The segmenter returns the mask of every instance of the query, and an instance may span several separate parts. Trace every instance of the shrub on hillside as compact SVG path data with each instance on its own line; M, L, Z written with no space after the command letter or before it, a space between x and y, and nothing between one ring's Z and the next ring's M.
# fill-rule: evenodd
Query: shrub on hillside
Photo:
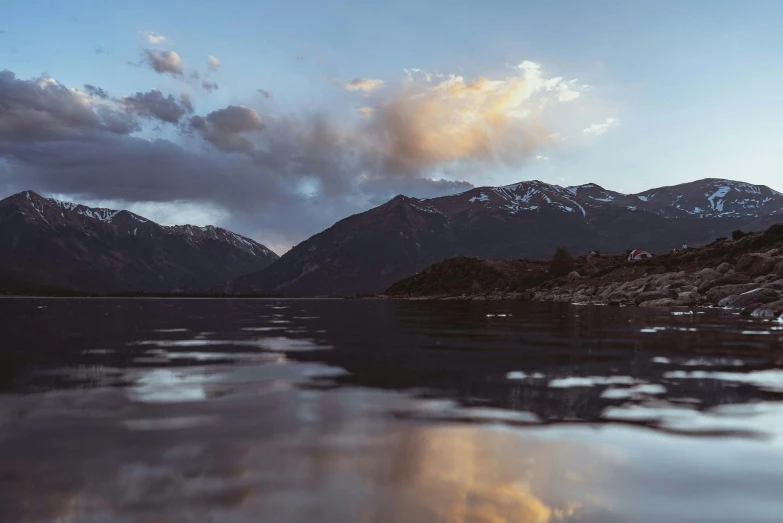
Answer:
M732 240L738 240L749 234L739 229L736 230L732 231Z
M549 272L556 277L565 276L570 272L574 270L575 264L574 259L565 247L557 247L557 248L549 265Z

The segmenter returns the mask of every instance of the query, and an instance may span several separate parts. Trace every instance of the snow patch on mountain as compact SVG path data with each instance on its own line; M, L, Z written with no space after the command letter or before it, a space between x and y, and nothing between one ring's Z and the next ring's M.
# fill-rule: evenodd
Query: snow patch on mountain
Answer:
M82 222L81 230L86 234L90 234L90 228L85 225L93 221L109 225L119 232L134 236L139 236L139 226L127 226L127 222L116 220L120 216L131 220L136 224L152 223L161 229L164 234L170 234L183 237L193 244L198 244L207 240L213 240L226 243L257 256L278 256L264 246L250 239L228 230L210 225L201 227L192 225L164 226L156 224L142 217L130 212L103 208L93 208L80 204L49 198L44 198L31 191L26 191L17 195L11 196L7 200L22 200L24 207L31 209L34 213L22 213L23 215L33 217L53 229L52 220L56 221L61 219L78 220L85 219L89 222Z

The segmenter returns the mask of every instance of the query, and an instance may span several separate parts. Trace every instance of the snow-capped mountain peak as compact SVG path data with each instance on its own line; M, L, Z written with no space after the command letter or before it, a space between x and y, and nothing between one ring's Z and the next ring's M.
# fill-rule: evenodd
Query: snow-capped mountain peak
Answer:
M29 190L11 196L0 202L17 207L20 213L28 219L37 221L43 226L54 229L67 226L77 228L85 234L95 234L94 227L100 224L113 229L115 233L133 236L163 234L181 236L194 245L209 240L225 243L253 255L277 258L276 254L261 244L231 231L210 225L201 227L192 225L162 226L130 211L91 207L80 204L44 197Z
M626 194L606 189L594 183L565 187L536 180L526 181L503 186L475 188L457 195L420 200L416 207L424 212L441 214L447 218L463 212L496 211L510 214L551 212L570 213L588 218L596 212L619 208L636 212L647 212L668 218L745 217L765 216L783 213L783 194L764 186L722 179L705 179L694 182L648 190L634 194Z

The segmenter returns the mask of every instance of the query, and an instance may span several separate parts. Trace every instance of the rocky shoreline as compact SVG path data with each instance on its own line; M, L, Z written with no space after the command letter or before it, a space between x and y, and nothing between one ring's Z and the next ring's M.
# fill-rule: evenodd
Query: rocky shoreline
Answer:
M580 275L567 278L553 278L524 290L511 289L509 285L496 284L495 288L455 295L439 294L417 295L408 284L405 293L387 293L384 297L394 299L489 300L514 300L622 306L657 307L720 307L735 310L755 317L783 319L783 224L778 224L763 232L750 234L738 240L721 239L709 245L683 252L663 255L639 262L628 262L623 255L606 256L602 265L586 257L576 258L576 268ZM427 278L427 272L418 279Z

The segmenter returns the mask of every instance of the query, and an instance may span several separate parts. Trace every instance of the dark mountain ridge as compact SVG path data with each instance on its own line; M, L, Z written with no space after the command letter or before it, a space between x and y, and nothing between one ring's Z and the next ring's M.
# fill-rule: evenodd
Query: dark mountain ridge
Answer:
M383 205L340 221L328 229L299 244L266 269L228 282L223 290L235 293L277 293L295 296L320 295L344 295L381 292L397 280L412 275L430 264L455 256L465 256L504 259L548 259L557 246L564 245L576 254L596 249L607 252L619 252L639 247L658 252L667 251L682 244L699 245L730 234L733 229L760 230L781 219L783 212L783 194L766 187L719 179L704 180L627 195L606 190L595 184L565 187L534 180L501 187L479 187L460 194L428 199L398 196Z
M11 291L62 289L90 292L165 292L192 291L218 285L228 279L260 270L277 260L278 256L261 244L225 229L212 226L200 227L191 225L163 226L129 211L95 208L43 197L31 191L24 191L0 201L0 290Z

